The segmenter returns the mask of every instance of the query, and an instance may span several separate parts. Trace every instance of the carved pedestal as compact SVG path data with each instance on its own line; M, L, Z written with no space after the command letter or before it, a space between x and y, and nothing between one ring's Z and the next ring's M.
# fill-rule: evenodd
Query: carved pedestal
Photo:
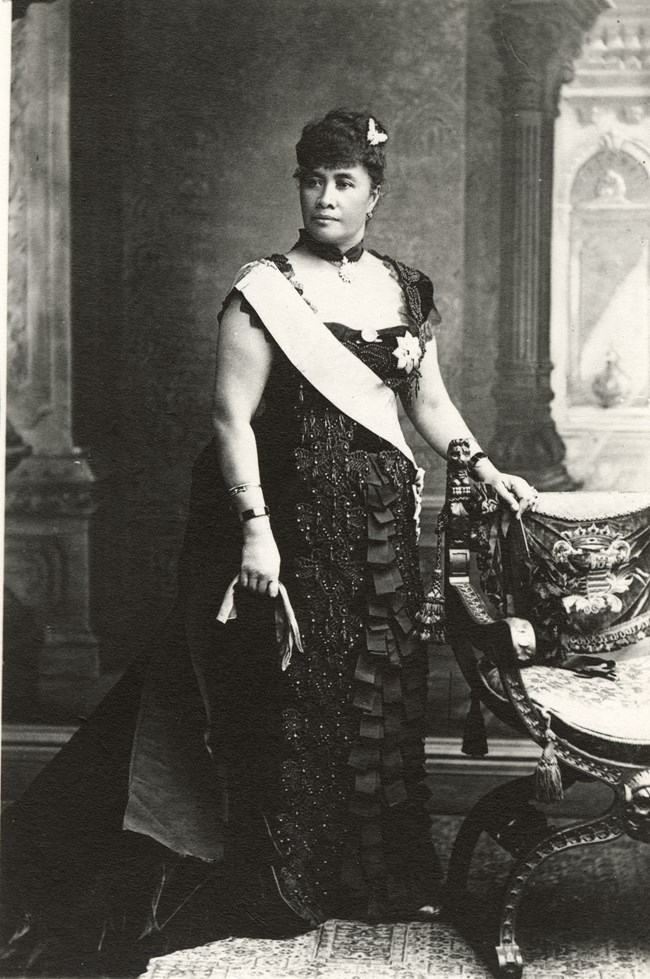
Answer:
M6 541L7 583L24 607L35 609L37 621L43 626L44 639L38 665L39 677L90 678L98 673L96 643L89 624L88 563L88 522L92 512L91 491L92 476L82 455L50 456L40 454L25 460L8 479L6 494L8 513Z
M554 125L561 84L572 78L573 60L580 51L583 34L608 2L601 0L512 0L502 6L494 31L505 72L503 82L504 110L502 256L501 276L499 374L494 393L497 406L496 434L489 451L502 470L521 473L543 490L571 488L573 484L563 465L565 450L550 414L550 255Z
M8 417L32 452L7 478L6 556L5 583L14 601L28 613L44 638L42 649L35 652L41 689L53 677L86 678L99 674L97 646L89 624L88 535L93 477L87 463L73 441L71 415L70 221L69 186L69 0L58 0L50 4L31 4L13 26L10 168L8 332ZM13 662L12 637L9 628L5 643L5 670L9 675L21 665Z

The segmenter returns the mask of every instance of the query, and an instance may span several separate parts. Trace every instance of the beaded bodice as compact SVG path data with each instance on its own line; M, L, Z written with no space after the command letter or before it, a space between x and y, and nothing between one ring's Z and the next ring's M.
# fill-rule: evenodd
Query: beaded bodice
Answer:
M371 331L354 329L337 322L326 322L325 325L341 343L384 381L407 406L417 392L420 375L419 365L424 355L424 345L416 334L403 325ZM252 325L263 328L263 324L253 308L242 298L241 302L242 308L249 316Z
M408 330L406 326L399 325L370 332L365 330L360 331L335 322L327 322L326 325L342 344L378 375L407 404L411 401L414 386L417 394L417 381L420 375L418 367L423 355L418 337Z
M429 279L417 271L396 261L377 255L398 281L403 291L405 322L388 327L358 330L339 322L326 321L325 324L341 343L379 376L408 405L416 392L420 376L419 365L425 352L427 341L431 339L433 327L441 321L433 300L433 288ZM284 254L273 254L270 259L304 298L303 288L296 278L292 264ZM242 298L240 308L249 315L253 327L264 328L254 309ZM395 320L401 317L396 313Z

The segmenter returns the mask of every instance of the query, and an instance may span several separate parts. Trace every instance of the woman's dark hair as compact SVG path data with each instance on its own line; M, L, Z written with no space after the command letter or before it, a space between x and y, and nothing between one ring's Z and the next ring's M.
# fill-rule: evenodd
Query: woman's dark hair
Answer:
M296 146L298 167L294 175L298 178L320 167L330 169L361 164L367 169L373 186L378 187L383 182L385 166L385 140L373 144L368 140L369 127L373 126L381 134L385 134L386 130L377 118L369 112L362 112L345 109L336 109L327 113L322 119L308 123L303 129L301 137Z

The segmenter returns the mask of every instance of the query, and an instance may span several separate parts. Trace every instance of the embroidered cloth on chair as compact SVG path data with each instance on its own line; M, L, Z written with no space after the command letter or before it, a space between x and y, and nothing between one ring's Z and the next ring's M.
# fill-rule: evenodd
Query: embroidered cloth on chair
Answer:
M538 657L544 659L564 658L569 654L611 652L650 635L650 494L598 493L541 493L538 512L526 513L523 523L513 522L508 533L508 550L512 571L515 613L532 620L538 639Z

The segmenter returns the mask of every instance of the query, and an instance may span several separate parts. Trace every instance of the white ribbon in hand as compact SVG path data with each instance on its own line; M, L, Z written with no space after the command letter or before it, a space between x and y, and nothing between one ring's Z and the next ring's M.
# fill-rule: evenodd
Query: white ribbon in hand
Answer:
M297 620L291 605L286 588L282 583L278 581L280 604L276 603L275 614L276 636L280 645L281 665L283 671L287 669L290 663L294 646L302 653L303 648ZM216 618L220 622L225 624L229 621L237 618L237 612L234 591L240 576L236 576L229 585Z

